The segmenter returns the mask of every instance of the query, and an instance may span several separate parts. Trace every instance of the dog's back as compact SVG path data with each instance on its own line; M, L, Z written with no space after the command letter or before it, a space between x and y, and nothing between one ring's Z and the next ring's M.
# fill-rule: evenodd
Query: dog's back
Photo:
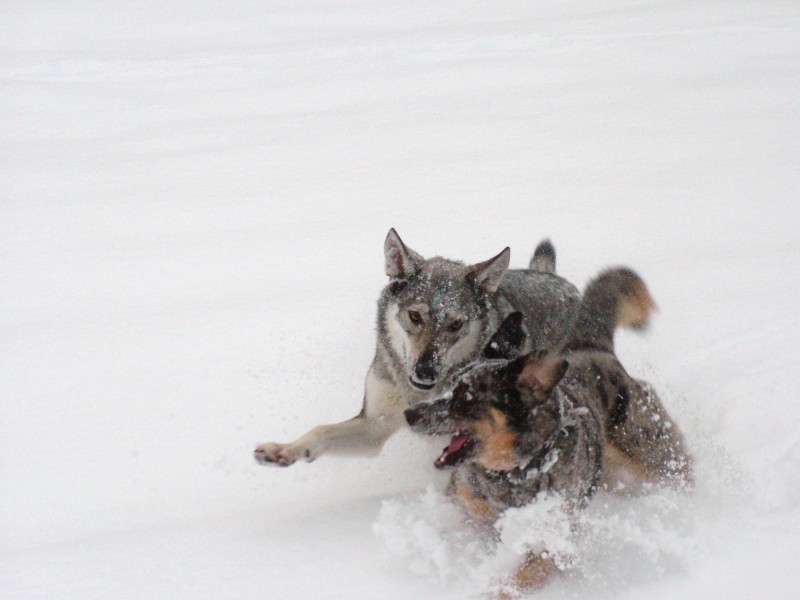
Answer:
M629 376L614 354L613 334L616 326L644 327L655 305L643 281L630 269L610 269L588 284L575 322L561 348L553 352L535 351L522 355L525 335L521 328L522 314L509 315L484 349L482 358L460 372L454 388L437 399L410 408L404 413L411 428L425 434L453 434L452 440L435 463L439 468L455 467L448 490L474 518L491 524L505 508L526 505L542 493L557 493L569 508L585 506L602 480L609 481L609 471L627 471L639 480L670 483L691 478L691 462L682 437L649 385ZM548 552L530 552L508 582L512 590L527 591L543 584L556 567Z
M530 337L529 348L554 348L564 341L565 333L570 331L576 318L581 298L578 289L566 280L554 273L528 269L529 270L511 270L507 272L499 291L501 298L500 312L504 316L514 311L521 311Z
M556 274L556 251L550 240L546 239L538 244L529 263L529 268L524 270L512 270L507 272L500 289L503 304L501 312L504 316L514 311L522 312L529 336L528 348L552 348L563 342L566 333L571 330L576 319L581 299L578 289L565 279Z
M631 476L650 483L682 484L692 482L691 458L681 431L670 417L654 389L649 383L632 378L620 363L614 352L614 331L621 326L639 329L645 328L656 305L642 279L632 269L614 268L605 271L590 282L585 290L575 324L560 351L571 363L570 375L580 379L579 385L591 388L598 398L605 414L607 442L605 476L608 481L627 479Z

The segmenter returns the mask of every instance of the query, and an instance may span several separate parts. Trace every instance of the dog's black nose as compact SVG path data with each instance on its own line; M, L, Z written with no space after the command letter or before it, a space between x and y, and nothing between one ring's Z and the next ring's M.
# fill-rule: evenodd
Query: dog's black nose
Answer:
M413 408L409 408L404 411L405 418L409 426L414 426L421 418L421 414Z
M435 383L438 375L438 362L434 353L427 351L421 356L414 368L414 379L419 383L426 385L431 385Z
M436 379L436 374L432 367L428 365L417 365L414 372L414 379L418 382L424 385L431 385L435 383Z

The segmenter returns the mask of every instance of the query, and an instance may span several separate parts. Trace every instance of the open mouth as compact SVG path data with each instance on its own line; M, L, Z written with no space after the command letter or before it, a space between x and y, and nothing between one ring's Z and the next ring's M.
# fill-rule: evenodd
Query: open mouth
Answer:
M408 378L412 386L418 389L428 391L434 388L436 384L427 384L415 381L413 378Z
M475 443L468 433L459 431L451 438L449 445L444 449L442 453L434 462L435 467L441 469L455 465L461 462L468 457Z

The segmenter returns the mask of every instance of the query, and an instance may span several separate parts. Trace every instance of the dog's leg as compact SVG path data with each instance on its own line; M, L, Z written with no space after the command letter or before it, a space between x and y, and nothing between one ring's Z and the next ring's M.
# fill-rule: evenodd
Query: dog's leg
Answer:
M275 464L281 466L288 466L300 459L310 462L325 453L344 455L371 455L378 452L387 438L395 432L403 422L402 412L393 415L387 414L372 418L360 415L343 422L318 426L291 443L284 444L269 442L259 445L255 451L255 457L258 462L264 464Z
M551 576L558 571L555 561L544 553L530 553L510 580L496 595L496 600L510 600L524 594L543 587Z
M664 485L691 486L693 482L692 459L681 431L670 417L653 387L645 381L632 379L628 383L629 395L629 405L625 422L609 431L610 441L620 449L633 463L637 464L645 481Z
M647 472L644 466L633 460L611 443L607 442L604 446L604 455L602 477L602 484L609 491L622 495L634 495L640 493L644 484L654 482Z
M393 383L379 376L374 364L367 374L365 389L364 405L360 414L349 420L339 423L318 426L296 440L286 444L267 442L257 447L254 453L256 461L262 464L271 464L281 466L288 466L301 459L310 462L325 453L341 455L375 455L381 448L386 440L404 423L403 410L407 407Z
M497 518L497 510L489 504L486 498L480 496L469 483L451 481L446 492L450 495L454 495L465 511L470 517L479 523L489 525L493 524Z

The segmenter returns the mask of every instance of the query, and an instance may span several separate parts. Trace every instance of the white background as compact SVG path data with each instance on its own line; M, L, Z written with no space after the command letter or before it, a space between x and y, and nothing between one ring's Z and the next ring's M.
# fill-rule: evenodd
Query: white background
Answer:
M285 2L4 2L0 14L0 594L4 598L461 598L463 588L411 569L373 530L384 500L403 503L440 478L430 465L436 452L404 431L375 459L323 459L283 470L257 466L251 456L257 442L292 439L313 425L352 417L361 407L363 377L373 355L375 299L384 283L382 242L390 226L417 252L478 262L511 245L513 266L523 267L538 240L549 235L557 247L559 272L580 286L605 265L629 264L645 278L661 309L647 337L619 334L618 352L631 372L654 381L696 453L699 480L682 537L692 548L638 578L616 578L596 591L576 577L553 585L541 597L677 598L797 598L800 593L800 428L797 417L800 382L800 9L796 2L578 1L423 2L287 1Z

